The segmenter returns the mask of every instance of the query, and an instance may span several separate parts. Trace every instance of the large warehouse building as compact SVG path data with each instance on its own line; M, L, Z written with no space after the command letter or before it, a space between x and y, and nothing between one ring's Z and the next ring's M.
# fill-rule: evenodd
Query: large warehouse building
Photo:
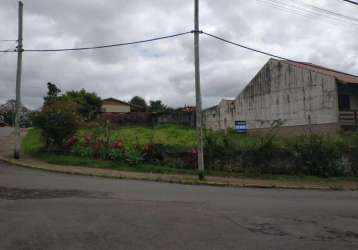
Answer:
M351 75L308 63L270 59L238 96L234 101L222 101L219 105L204 111L204 123L206 127L215 130L219 129L234 128L236 121L245 121L249 132L254 133L264 133L272 129L272 124L279 120L283 123L279 133L288 135L301 134L311 131L318 133L335 133L342 128L350 129L358 127L358 76Z

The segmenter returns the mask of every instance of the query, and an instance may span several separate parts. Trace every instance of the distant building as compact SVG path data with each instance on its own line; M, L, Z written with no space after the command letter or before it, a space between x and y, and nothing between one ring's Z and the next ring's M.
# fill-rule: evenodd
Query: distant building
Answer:
M227 103L223 100L219 105L204 111L204 123L207 128L218 129L233 128L235 120L246 121L250 133L264 133L270 130L275 121L280 120L284 123L279 132L284 135L292 135L301 134L311 131L317 133L335 133L341 129L358 129L358 77L349 74L307 63L270 59L237 97L234 101L234 107L230 110Z
M236 115L236 111L235 100L226 100L224 99L217 105L207 109L203 111L203 122L206 128L214 130L220 130L230 128L234 129L235 119Z
M153 113L152 119L155 124L168 124L166 123L176 124L182 126L194 128L196 127L196 107L192 106L185 106L168 112L157 113Z
M131 106L129 103L119 100L113 98L110 98L102 100L102 107L101 112L104 113L127 113L131 112Z

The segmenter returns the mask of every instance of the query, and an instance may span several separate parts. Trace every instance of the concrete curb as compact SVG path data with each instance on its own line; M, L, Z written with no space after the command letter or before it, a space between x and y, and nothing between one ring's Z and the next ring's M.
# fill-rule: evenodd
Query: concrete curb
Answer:
M253 188L264 189L283 189L300 190L343 191L354 191L358 190L358 185L354 188L334 187L330 186L308 185L284 185L268 183L266 184L260 183L256 184L250 183L245 183L245 180L230 178L225 178L225 181L217 181L209 180L216 177L208 177L209 179L202 181L198 180L195 176L187 175L189 176L179 175L156 174L148 173L128 172L116 170L98 169L85 167L61 166L46 163L40 164L43 162L32 163L24 162L20 160L11 159L0 156L0 161L13 165L25 168L29 168L44 171L66 174L107 178L116 179L122 179L142 181L163 182L168 183L190 185L201 185L221 187Z

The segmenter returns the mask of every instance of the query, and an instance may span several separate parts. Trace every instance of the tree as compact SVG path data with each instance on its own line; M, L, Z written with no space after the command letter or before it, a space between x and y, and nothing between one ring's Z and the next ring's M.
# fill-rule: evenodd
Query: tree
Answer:
M14 125L16 109L16 101L12 99L13 100L9 100L4 104L0 106L0 119L7 124L11 126L13 126ZM31 112L29 109L24 106L22 106L20 113L20 126L23 127L28 127L32 124L30 124L29 116Z
M78 127L79 121L77 113L78 105L72 101L62 100L54 100L45 105L44 105L41 111L33 115L33 123L34 127L41 129L41 130L46 142L46 148L49 150L55 150L55 151L63 149L65 142L71 137L75 134Z
M144 98L138 96L134 96L136 97L133 97L129 103L132 105L134 105L137 109L138 111L143 112L147 111L148 107L148 106Z
M149 111L152 112L166 112L168 108L167 106L163 104L161 100L157 100L155 101L150 101Z
M60 94L61 90L54 84L50 82L47 83L48 90L47 94L44 98L44 105L48 104L49 103L58 99L58 95Z
M62 99L70 101L72 101L78 104L78 112L82 119L82 120L87 121L95 120L101 109L102 103L100 96L99 98L96 93L89 93L83 89L79 91L69 91L65 93L62 97Z

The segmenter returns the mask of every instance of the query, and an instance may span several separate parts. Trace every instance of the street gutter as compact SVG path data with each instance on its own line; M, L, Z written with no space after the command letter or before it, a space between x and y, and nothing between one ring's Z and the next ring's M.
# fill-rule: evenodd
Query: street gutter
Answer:
M284 183L279 183L282 181L274 180L266 180L243 178L234 178L209 176L204 180L199 180L197 176L191 175L160 174L154 173L143 173L106 169L102 169L85 167L69 166L55 165L32 159L28 159L16 160L0 156L0 161L13 165L21 167L58 173L73 175L78 175L109 178L116 179L122 179L146 181L172 183L188 185L203 185L221 187L253 188L268 189L288 189L315 190L354 191L358 190L358 182L354 182L355 185L338 186L336 185L328 186L330 185L323 185L319 183L304 183L299 184L288 181Z

